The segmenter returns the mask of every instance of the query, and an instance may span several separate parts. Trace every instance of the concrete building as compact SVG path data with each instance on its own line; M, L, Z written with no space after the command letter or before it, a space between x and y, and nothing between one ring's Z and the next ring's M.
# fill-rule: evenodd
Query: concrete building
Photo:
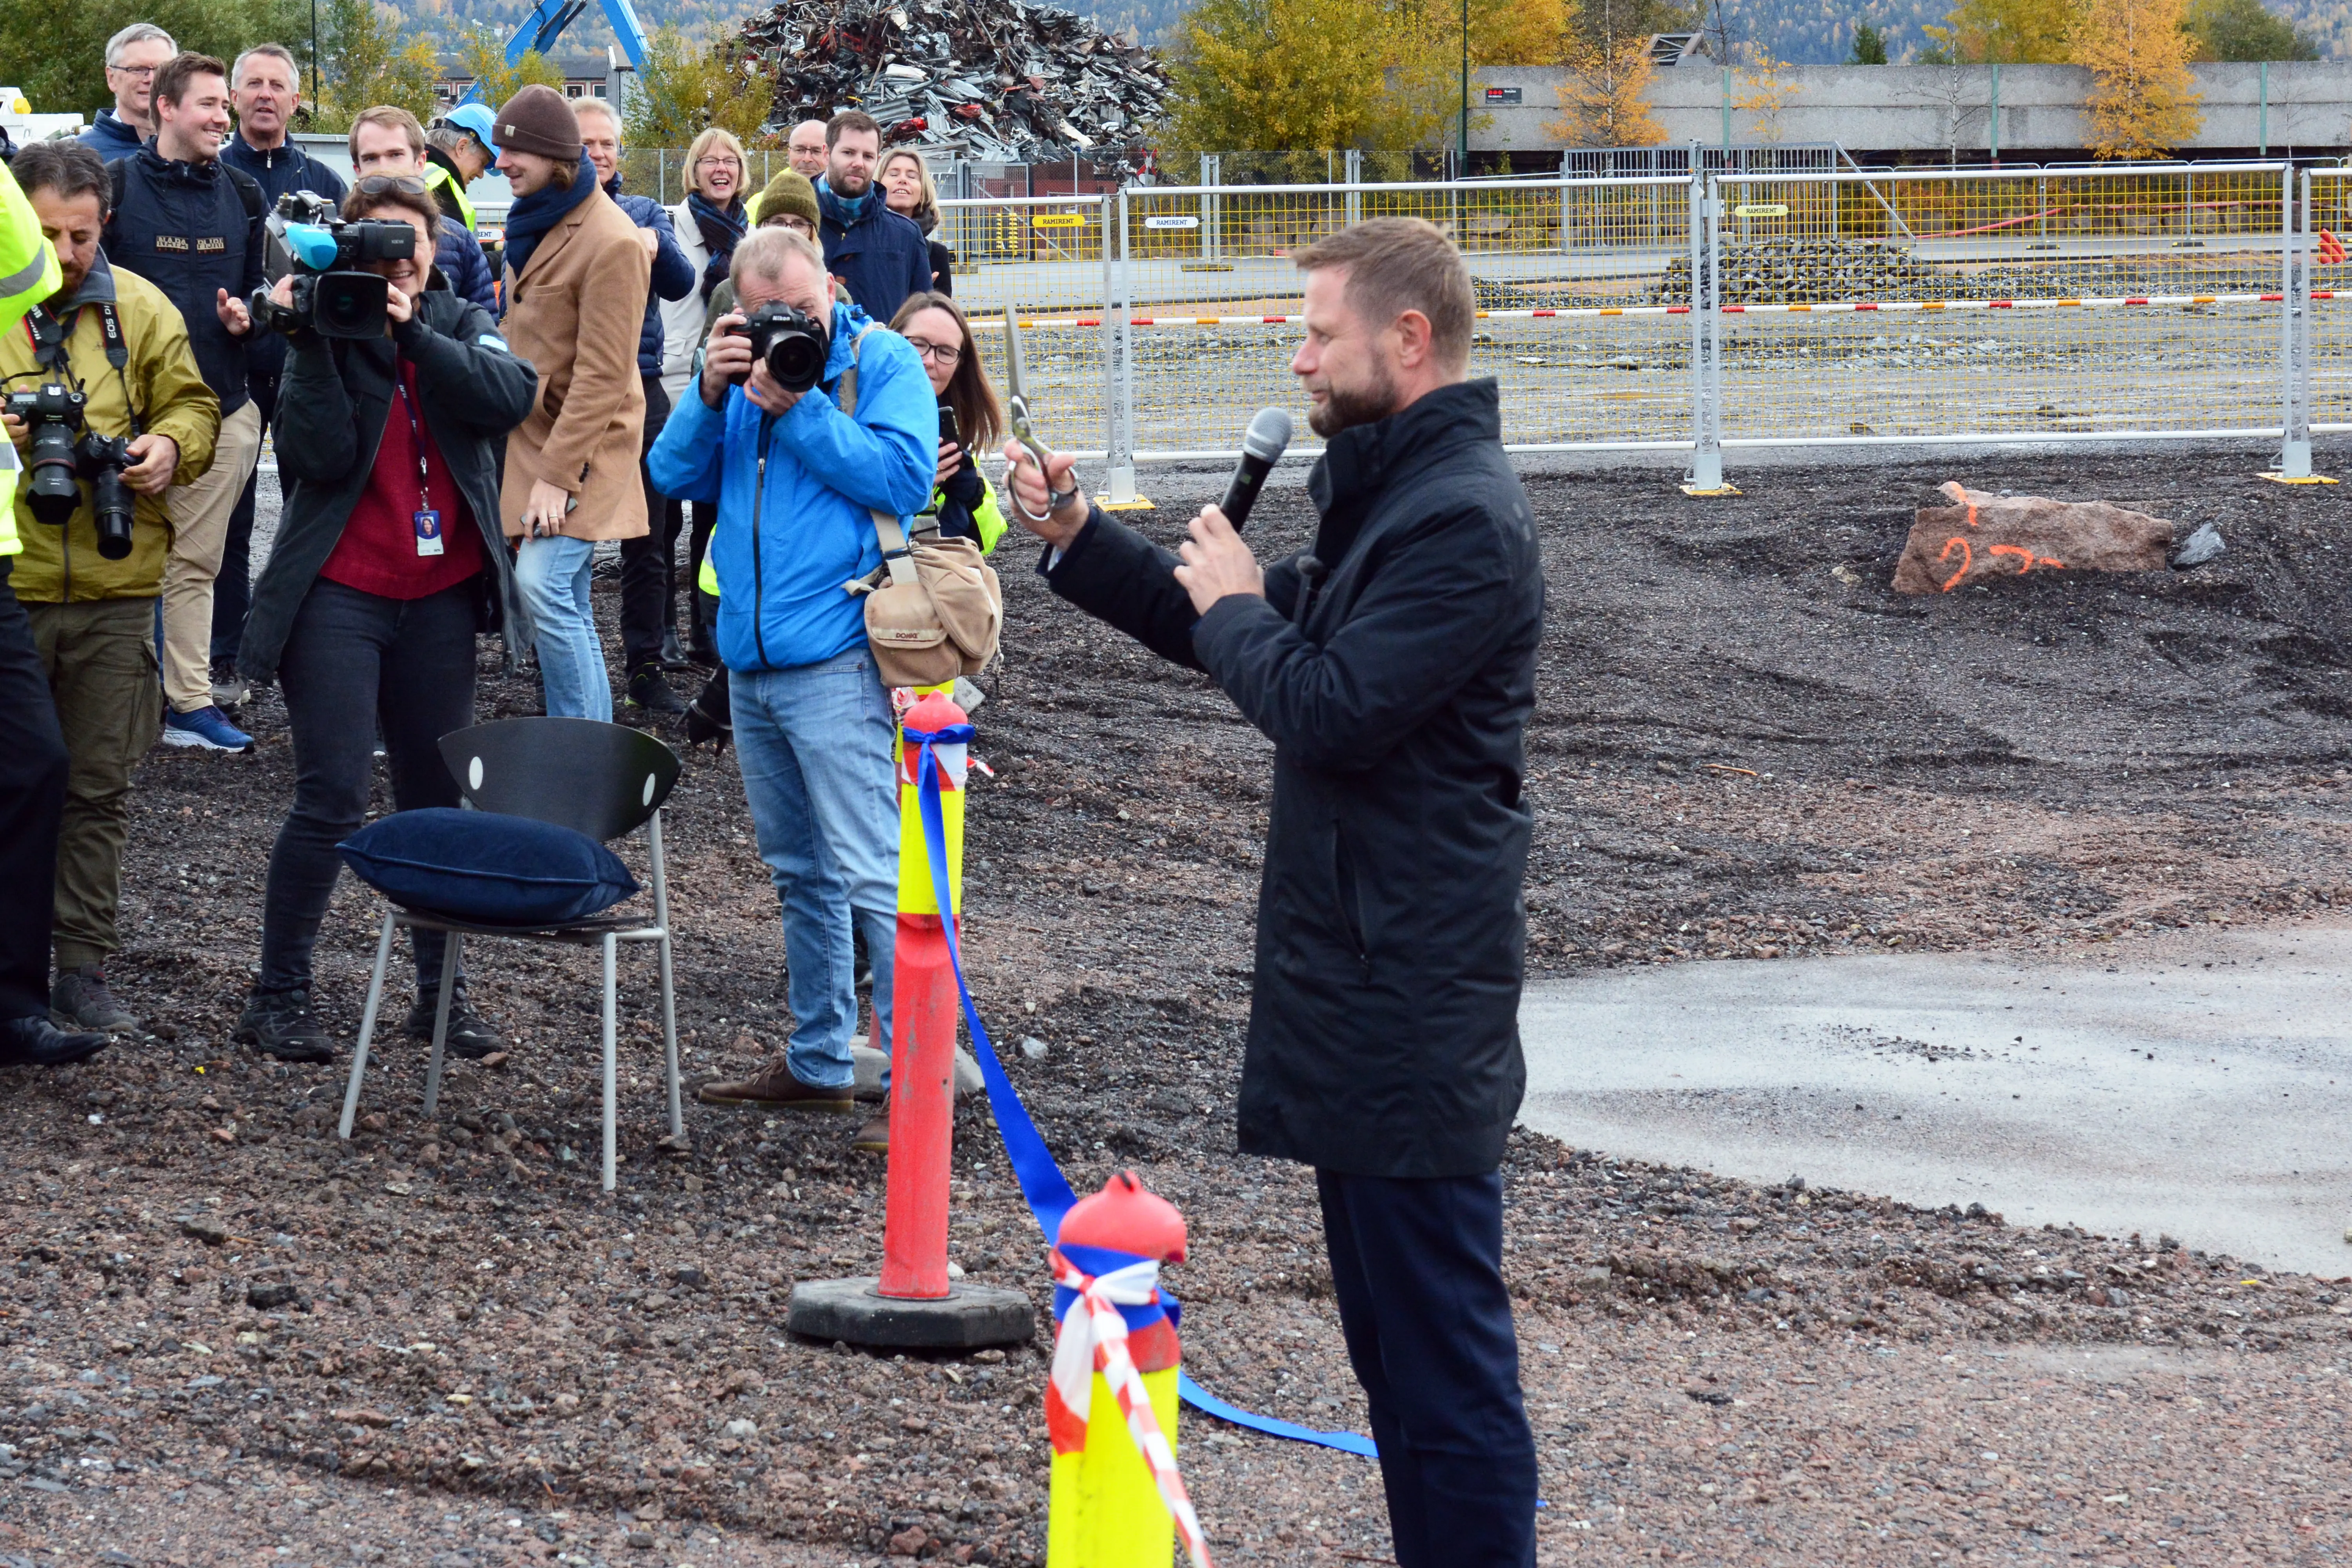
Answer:
M1960 161L2068 162L2088 157L2084 105L2092 87L2087 68L2065 66L1947 67L1793 67L1783 72L1779 110L1768 113L1738 106L1763 95L1734 72L1702 59L1656 72L1645 97L1669 143L1837 142L1864 164ZM2173 151L2183 158L2337 154L2352 141L2352 61L2203 64L2192 67L2205 121L2198 136ZM1481 166L1503 154L1517 170L1549 166L1564 143L1549 127L1560 117L1557 68L1494 68L1475 74L1473 97L1472 152Z

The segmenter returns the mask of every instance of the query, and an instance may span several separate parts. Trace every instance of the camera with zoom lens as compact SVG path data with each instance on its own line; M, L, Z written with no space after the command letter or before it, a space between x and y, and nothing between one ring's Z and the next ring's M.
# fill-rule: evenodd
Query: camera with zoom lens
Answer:
M414 258L417 230L405 221L342 220L331 201L305 190L284 195L267 222L267 273L272 281L292 275L291 303L280 306L267 287L254 292L248 303L256 324L287 334L308 329L327 337L359 340L383 336L387 326L388 280L378 274L355 269L367 263Z
M765 362L771 377L787 391L803 394L820 383L831 348L827 324L784 301L770 301L751 311L735 331L750 339L755 360Z
M27 503L35 521L52 527L68 525L81 501L80 479L89 480L100 555L110 561L125 558L131 549L133 497L121 474L132 463L127 437L104 436L84 427L87 395L53 381L30 391L8 395L6 411L26 424L29 438Z

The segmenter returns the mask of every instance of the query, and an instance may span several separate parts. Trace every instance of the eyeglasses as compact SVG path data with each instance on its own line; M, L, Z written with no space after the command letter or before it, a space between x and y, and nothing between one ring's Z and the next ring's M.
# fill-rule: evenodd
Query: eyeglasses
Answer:
M147 66L108 66L108 69L131 76L152 78L160 68L153 65Z
M421 178L406 175L376 174L364 177L358 182L356 190L362 196L375 196L395 192L420 196L428 195L428 188Z
M698 169L720 169L729 168L740 170L742 166L741 161L732 156L707 156L697 161L695 167Z
M907 341L921 358L936 360L940 365L952 368L960 362L963 351L960 346L941 343L936 343L918 338L908 337Z

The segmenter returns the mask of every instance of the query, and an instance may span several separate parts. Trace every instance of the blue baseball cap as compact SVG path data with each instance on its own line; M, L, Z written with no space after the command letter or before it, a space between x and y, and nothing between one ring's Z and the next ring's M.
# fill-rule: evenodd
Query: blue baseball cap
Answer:
M446 121L467 132L487 149L496 152L497 144L494 139L495 113L488 105L477 101L458 105L443 117Z

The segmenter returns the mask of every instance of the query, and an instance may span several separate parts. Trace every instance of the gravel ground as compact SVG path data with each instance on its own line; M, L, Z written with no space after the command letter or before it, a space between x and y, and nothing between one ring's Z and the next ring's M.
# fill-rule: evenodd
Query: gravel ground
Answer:
M257 951L261 872L291 781L282 709L262 695L252 758L155 753L139 775L118 989L153 1029L81 1069L0 1079L11 1282L0 1333L0 1563L766 1563L1034 1562L1044 1551L1043 1341L998 1356L888 1359L788 1339L781 1312L793 1279L871 1271L879 1257L882 1167L848 1151L849 1128L690 1107L688 1152L659 1148L657 1041L635 1022L624 1079L622 1193L596 1190L593 975L574 955L475 950L475 996L516 1038L505 1059L453 1071L435 1124L417 1117L422 1053L389 1041L350 1145L331 1136L341 1070L264 1064L225 1045ZM1772 469L1738 503L1686 502L1649 473L1538 476L1552 610L1528 767L1539 823L1528 894L1538 970L1842 950L2105 942L2194 922L2335 920L2352 894L2345 826L2346 600L2335 494L2263 488L2210 458L1975 464L1969 483L2109 499L2225 532L2223 562L2176 578L2030 582L1922 603L1885 591L1914 502L1943 468ZM1787 1184L1760 1189L1519 1134L1508 1155L1509 1261L1543 1465L1542 1558L1914 1562L2064 1557L2118 1563L2342 1560L2352 1283L2267 1274L2148 1237L2097 1237ZM1189 1216L1188 1363L1218 1393L1277 1415L1358 1427L1307 1172L1236 1156L1230 1124L1271 750L1215 693L1052 602L1017 550L1007 563L1008 656L977 721L998 777L973 798L971 958L976 992L1010 1053L1013 1077L1080 1188L1131 1164ZM689 1073L748 1068L786 1027L773 894L752 855L732 758L691 757L668 816ZM1360 1459L1241 1435L1198 1416L1184 1425L1185 1469L1221 1557L1276 1564L1387 1560L1377 1472ZM951 1255L971 1277L1045 1291L1041 1254L982 1109L960 1117ZM375 906L346 884L320 946L320 994L332 1022L355 1031ZM1253 530L1273 549L1306 537L1304 498L1271 492ZM485 659L484 715L533 711L537 689ZM649 965L627 966L624 1018L652 1017Z

